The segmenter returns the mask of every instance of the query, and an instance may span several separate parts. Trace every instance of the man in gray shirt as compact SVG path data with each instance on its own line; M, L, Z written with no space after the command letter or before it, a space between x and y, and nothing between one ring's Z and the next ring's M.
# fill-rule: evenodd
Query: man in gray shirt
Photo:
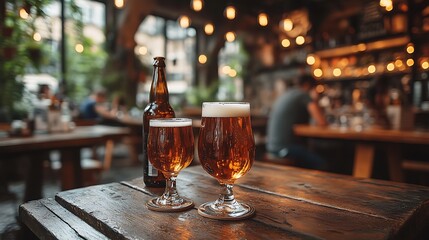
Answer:
M302 141L293 134L293 126L296 124L309 124L311 117L317 125L327 125L326 121L321 111L316 102L312 100L309 93L313 88L315 84L315 80L310 76L306 75L299 78L298 86L287 90L284 94L279 97L274 104L269 117L267 133L267 142L266 147L269 153L276 157L292 159L297 166L316 169L326 169L326 164L324 160L315 154L308 151Z

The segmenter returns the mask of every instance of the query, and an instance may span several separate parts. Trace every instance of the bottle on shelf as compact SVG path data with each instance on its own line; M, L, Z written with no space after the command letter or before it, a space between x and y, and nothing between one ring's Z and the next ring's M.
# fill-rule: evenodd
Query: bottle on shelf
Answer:
M48 131L51 132L61 132L62 130L61 117L61 103L62 103L59 99L54 96L51 97L51 102L48 108L48 114L47 112L48 118Z
M151 85L149 102L144 111L143 120L143 171L144 175L143 179L146 186L151 187L165 187L165 178L161 172L154 168L148 159L147 152L147 142L150 119L159 118L171 118L175 117L175 113L169 103L169 95L167 87L165 67L165 57L155 57L153 64L154 67L152 83Z

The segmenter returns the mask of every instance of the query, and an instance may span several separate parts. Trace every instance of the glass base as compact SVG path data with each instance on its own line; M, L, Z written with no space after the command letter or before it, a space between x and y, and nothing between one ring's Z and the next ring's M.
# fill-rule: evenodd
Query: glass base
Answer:
M223 203L222 205L219 201L213 201L215 202L210 202L202 204L198 209L198 212L201 216L213 219L222 220L239 220L246 219L252 217L255 213L255 209L251 206L243 203L239 203L235 201L233 204L227 204Z
M173 201L168 201L159 197L160 198L154 198L147 202L146 206L147 205L148 209L155 211L164 212L178 212L187 210L193 208L194 204L193 201L189 200L185 198L175 199L174 203Z

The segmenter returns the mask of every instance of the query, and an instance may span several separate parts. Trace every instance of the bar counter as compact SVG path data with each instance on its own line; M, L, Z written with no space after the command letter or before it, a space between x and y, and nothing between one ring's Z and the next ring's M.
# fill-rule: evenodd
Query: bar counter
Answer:
M353 176L367 178L371 177L374 160L374 156L376 145L382 145L387 155L390 179L396 181L403 181L404 178L401 167L402 157L402 151L406 144L410 144L429 145L429 132L412 130L408 131L402 130L370 129L366 129L361 131L357 131L350 128L330 127L324 127L309 125L294 125L294 132L297 136L324 139L332 139L352 141L355 142L355 152L353 172Z

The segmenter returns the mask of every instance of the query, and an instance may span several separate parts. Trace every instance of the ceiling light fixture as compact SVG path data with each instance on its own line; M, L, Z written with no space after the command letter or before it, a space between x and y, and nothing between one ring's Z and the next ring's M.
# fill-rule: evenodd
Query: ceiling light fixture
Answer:
M190 26L191 22L190 18L188 16L184 15L180 16L178 19L179 25L183 28L188 28Z
M197 12L201 11L204 5L204 4L203 0L191 0L191 8L195 11Z
M259 25L264 27L268 25L268 15L265 13L263 12L259 14L258 17L258 21Z
M236 36L234 32L227 32L225 35L225 39L229 42L233 42L236 38Z
M287 32L292 30L293 28L293 22L292 20L288 18L284 18L280 23L280 25L281 29L282 29Z
M204 32L208 35L212 35L214 31L214 25L211 23L207 23L204 27Z
M125 4L125 0L115 0L114 3L115 7L119 9L123 8Z
M207 56L203 54L201 54L200 56L199 54L198 60L200 64L205 64L207 61Z
M231 20L235 19L236 15L236 10L234 6L232 5L228 5L225 9L224 14L227 19Z

